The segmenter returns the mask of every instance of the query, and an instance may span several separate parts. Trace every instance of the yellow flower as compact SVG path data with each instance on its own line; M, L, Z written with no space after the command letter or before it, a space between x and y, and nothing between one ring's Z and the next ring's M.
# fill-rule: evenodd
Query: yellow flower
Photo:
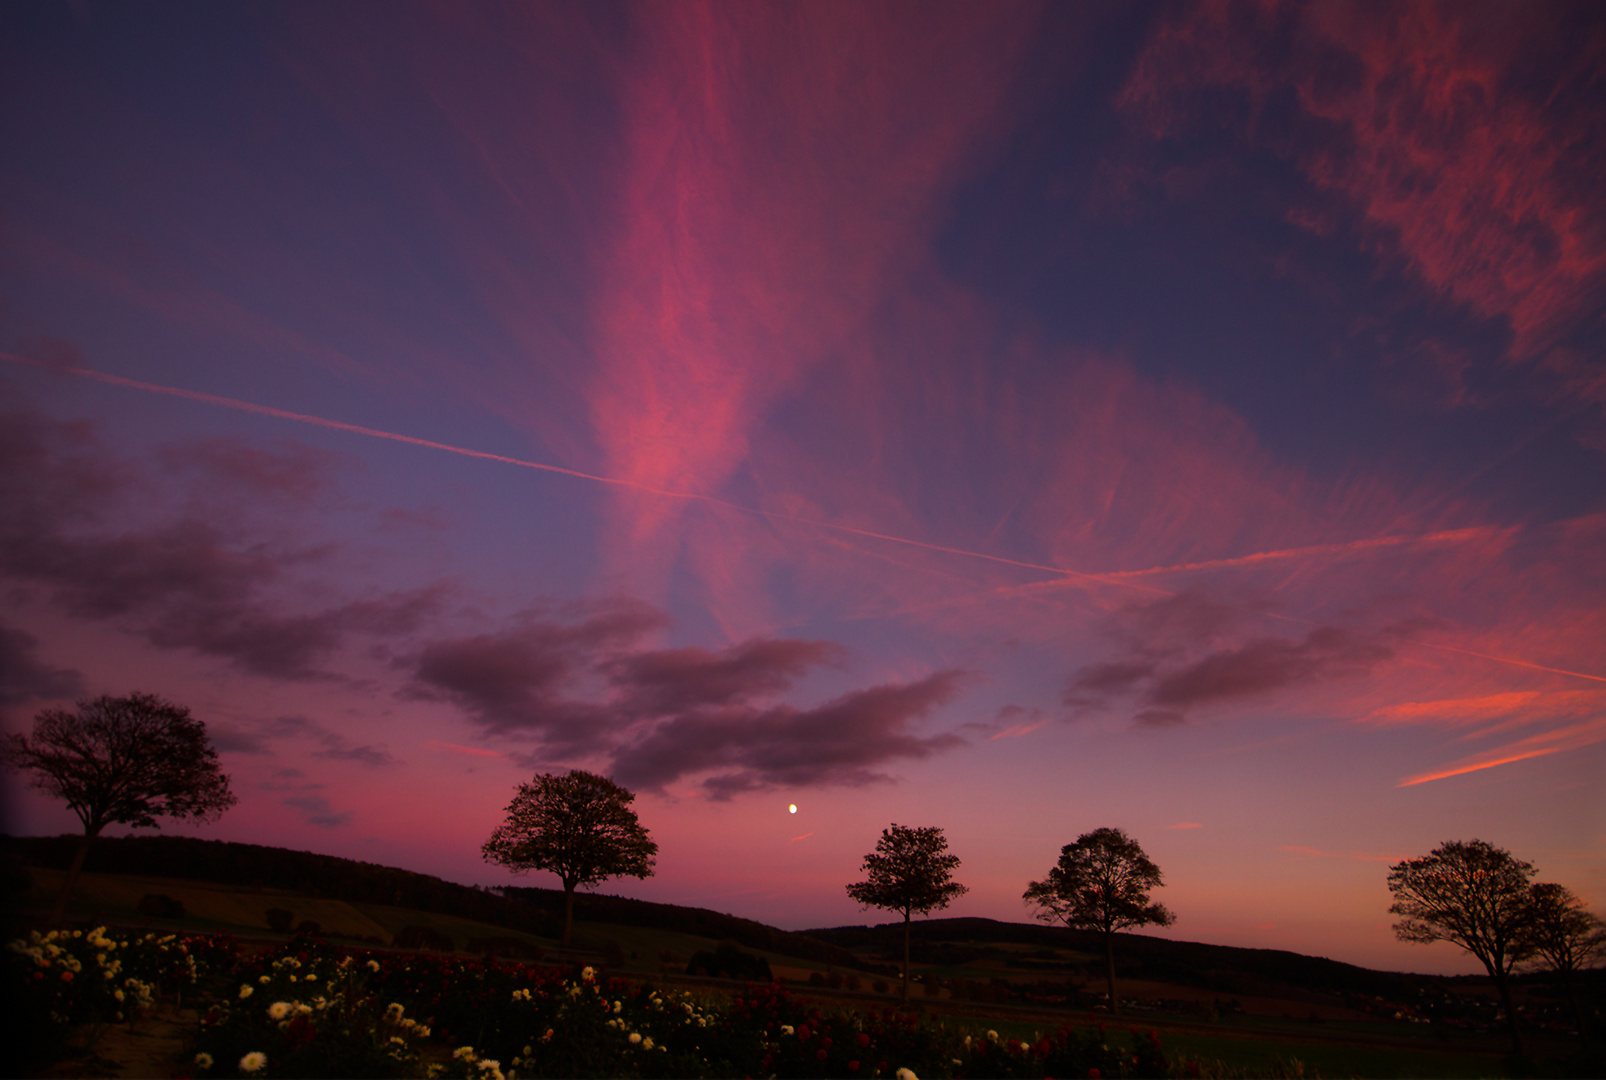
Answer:
M249 1073L261 1070L267 1063L267 1056L261 1052L251 1052L242 1057L238 1065L240 1071Z

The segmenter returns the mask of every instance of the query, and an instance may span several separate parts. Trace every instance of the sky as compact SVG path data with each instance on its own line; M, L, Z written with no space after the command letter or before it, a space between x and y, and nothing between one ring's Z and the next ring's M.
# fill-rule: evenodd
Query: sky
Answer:
M486 885L557 883L485 863L479 853L521 781L581 767L624 783L660 849L653 878L609 881L603 891L730 912L789 929L883 921L844 893L886 825L941 826L969 892L940 914L1028 921L1021 895L1081 833L1120 827L1161 867L1174 938L1298 951L1391 970L1478 972L1455 948L1394 940L1387 867L1451 840L1487 839L1606 911L1606 112L1606 18L1597 4L431 3L7 4L0 17L0 702L6 731L27 732L37 712L101 694L158 693L205 721L240 803L214 823L164 831L330 853ZM69 811L9 775L7 827L23 835L78 831Z

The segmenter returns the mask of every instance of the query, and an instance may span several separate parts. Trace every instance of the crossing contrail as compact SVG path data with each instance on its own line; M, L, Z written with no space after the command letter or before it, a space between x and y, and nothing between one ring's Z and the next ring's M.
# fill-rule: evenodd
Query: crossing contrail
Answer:
M666 489L628 479L601 475L460 446L192 390L141 381L85 368L56 365L1 351L0 358L47 370L248 413L432 449L463 456L572 477L669 498L701 502L765 518L797 524L1059 575L1065 577L1159 593L1165 590L1049 565L1034 563L966 549L932 543L749 506L705 494Z

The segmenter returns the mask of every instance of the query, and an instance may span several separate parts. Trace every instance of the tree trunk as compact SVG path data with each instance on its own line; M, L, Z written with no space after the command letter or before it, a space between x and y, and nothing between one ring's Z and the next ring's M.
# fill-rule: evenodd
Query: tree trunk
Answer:
M1112 1015L1117 1015L1120 1011L1119 1000L1117 995L1115 969L1113 955L1113 932L1105 934L1105 952L1108 995L1110 1010Z
M1591 1043L1588 1032L1588 1024L1575 990L1571 976L1567 973L1563 979L1564 993L1572 1009L1584 1053L1587 1054L1591 1048Z
M1506 1015L1512 1041L1514 1054L1520 1057L1526 1054L1517 1014L1513 1004L1507 980L1505 974L1491 971Z
M905 1007L909 1005L910 985L910 911L906 908L905 915L904 954L902 988L902 1000Z
M572 927L575 884L565 881L565 899L564 920L561 941L561 945L566 948L570 945Z
M50 916L50 926L57 927L62 925L67 904L84 864L90 847L98 834L98 830L85 832L64 879L63 884Z

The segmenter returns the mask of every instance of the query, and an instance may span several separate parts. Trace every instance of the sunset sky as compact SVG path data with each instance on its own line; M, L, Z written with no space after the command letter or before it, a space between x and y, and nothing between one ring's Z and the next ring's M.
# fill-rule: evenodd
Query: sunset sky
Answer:
M0 8L0 697L6 731L27 731L39 709L141 689L187 705L209 726L240 803L215 824L166 832L310 849L481 884L557 884L488 866L478 854L521 780L578 766L627 784L660 849L656 877L603 890L736 913L790 929L878 921L844 893L886 824L943 826L970 892L944 913L1028 920L1020 895L1080 833L1121 827L1161 866L1176 939L1289 949L1387 969L1481 971L1454 947L1403 945L1390 931L1388 864L1477 837L1509 849L1606 912L1606 19L1599 4L436 3L116 4L77 0ZM11 832L76 831L70 812L7 777Z

